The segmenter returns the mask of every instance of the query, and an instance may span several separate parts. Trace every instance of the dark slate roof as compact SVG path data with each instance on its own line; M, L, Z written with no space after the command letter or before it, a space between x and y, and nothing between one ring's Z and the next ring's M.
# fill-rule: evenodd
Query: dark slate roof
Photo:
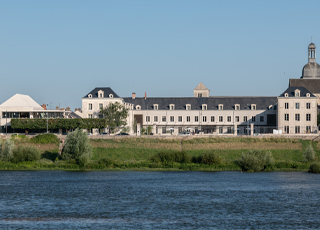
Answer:
M102 90L103 92L104 90L104 98L109 98L109 95L112 94L113 94L113 98L119 98L119 96L109 87L98 87L96 88L90 92L85 96L82 98L88 98L88 95L91 94L92 96L92 98L98 98L98 91Z
M320 79L289 79L289 87L303 87L310 91L312 93L320 94Z
M127 98L123 98L125 102L141 106L141 110L145 110L147 109L154 110L153 105L158 103L158 110L169 110L169 104L175 104L175 110L186 110L186 104L191 104L191 110L202 110L202 104L207 104L207 110L218 110L218 105L223 103L223 110L234 110L235 104L240 104L240 110L251 109L251 104L256 104L256 109L258 110L262 109L264 110L268 109L270 105L275 106L277 103L277 97L224 97L220 97L200 97L202 98L194 97L190 97L168 98L152 98L152 97L145 99L145 97L132 99L131 97Z
M290 88L286 88L288 89L282 93L279 97L285 97L284 94L287 93L288 93L288 97L295 97L295 90L298 89L300 90L300 97L306 97L306 94L309 93L310 95L310 97L315 97L310 91L303 87L288 87Z

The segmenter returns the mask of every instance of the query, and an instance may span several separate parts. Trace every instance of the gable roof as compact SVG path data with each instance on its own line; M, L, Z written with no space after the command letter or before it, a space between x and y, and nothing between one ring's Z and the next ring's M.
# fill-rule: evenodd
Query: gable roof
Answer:
M18 94L16 94L4 102L0 105L0 108L11 107L16 107L33 110L44 110L38 103L33 100L30 96L26 95Z
M201 81L196 88L193 90L207 90L209 89L205 86L204 85Z
M104 98L109 98L109 95L112 94L113 96L113 98L119 98L119 96L109 87L97 87L94 89L82 98L88 98L88 95L91 94L92 96L92 98L98 98L98 91L102 90L104 93Z
M295 97L295 91L296 89L300 90L300 97L306 97L306 94L309 93L310 95L310 97L315 97L310 91L303 87L288 87L287 90L282 93L279 97L284 97L285 93L289 94L288 95L288 97Z

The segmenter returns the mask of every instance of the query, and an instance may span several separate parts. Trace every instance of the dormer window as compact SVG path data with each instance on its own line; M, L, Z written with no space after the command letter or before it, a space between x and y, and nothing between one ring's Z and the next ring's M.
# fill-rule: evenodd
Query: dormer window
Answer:
M139 105L137 105L136 108L136 110L141 110L141 106Z
M310 93L308 93L307 92L306 97L310 97Z
M219 104L218 106L218 110L223 110L223 104Z
M300 97L300 90L296 89L295 92L295 97Z
M113 98L113 94L109 94L109 98Z
M235 110L240 110L240 104L235 104Z
M191 110L191 104L186 104L186 110Z
M287 97L288 97L288 93L285 93L284 96Z
M256 110L256 105L255 104L251 104L251 110Z
M202 104L202 110L207 110L207 104Z
M98 92L98 98L104 98L104 91L100 90Z
M153 104L154 110L158 110L158 104L154 104L154 106Z
M88 98L92 98L92 94L88 94Z
M175 105L174 104L170 104L169 107L170 110L174 110L175 109Z

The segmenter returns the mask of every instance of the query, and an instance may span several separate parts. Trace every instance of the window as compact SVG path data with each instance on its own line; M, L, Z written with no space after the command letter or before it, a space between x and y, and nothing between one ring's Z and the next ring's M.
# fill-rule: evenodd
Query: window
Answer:
M207 110L207 105L203 104L202 106L202 110Z
M166 134L166 127L162 127L162 134Z
M195 122L198 122L198 116L195 116Z
M146 122L150 122L150 116L146 116Z
M240 105L238 104L235 105L235 110L240 110Z
M203 122L207 122L207 117L205 116L203 116Z
M256 110L256 105L254 104L251 105L251 110Z
M166 122L166 116L162 116L162 122Z
M289 126L284 126L284 133L287 133L288 135L289 131Z
M186 110L191 110L191 105L189 104L186 105Z
M182 127L178 127L178 133L182 133Z
M295 126L295 131L296 135L298 133L300 133L300 126Z
M139 105L137 105L136 108L136 110L141 110L141 106Z
M158 122L158 116L154 116L154 122Z
M231 116L227 116L227 122L231 122Z
M232 131L231 127L227 127L227 133L232 133Z
M306 126L306 133L311 133L311 126Z
M113 98L113 94L109 94L109 98Z
M92 98L92 94L88 94L88 98Z
M288 97L288 93L285 93L284 96L287 97Z
M247 127L244 127L244 134L247 134Z
M104 92L101 90L98 91L98 96L99 98L103 98L104 96Z
M223 127L219 127L219 133L223 133Z
M92 103L89 103L88 109L91 110L92 110Z
M307 92L306 97L310 97L310 94L308 93Z
M218 107L219 110L223 110L223 104L219 104Z
M202 97L202 93L198 93L198 97Z
M239 122L239 116L235 116L235 122Z
M300 104L299 103L295 103L295 109L299 109L300 108Z
M300 121L300 114L295 114L295 121Z
M92 114L88 114L88 118L92 118L94 116Z
M190 122L190 116L187 116L186 119L187 122Z
M243 116L243 122L247 122L247 116Z
M295 91L295 97L300 97L300 92L299 91Z
M306 114L306 121L311 121L311 114Z
M154 106L154 110L158 110L158 105L156 103Z
M260 116L260 122L264 122L264 116Z
M310 109L310 103L306 103L306 109Z
M99 103L99 109L102 109L103 107L103 103Z
M211 122L214 122L215 121L215 117L213 116L211 116Z
M182 122L182 116L178 116L178 122Z
M289 114L284 114L284 119L285 121L289 121Z
M255 122L255 116L252 116L252 122Z
M172 104L169 105L170 110L174 110L175 108L176 107Z
M223 116L219 116L219 122L223 122Z
M174 122L174 116L170 116L170 122Z
M99 118L103 118L103 114L99 114Z
M288 109L289 107L289 103L285 103L285 109Z

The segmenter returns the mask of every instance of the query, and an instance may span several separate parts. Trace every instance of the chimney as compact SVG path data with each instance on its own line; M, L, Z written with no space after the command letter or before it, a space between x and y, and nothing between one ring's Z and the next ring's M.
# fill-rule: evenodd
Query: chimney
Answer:
M70 111L70 107L68 107L70 106L66 107L66 111Z
M59 110L59 108L60 107L56 106L56 110Z
M40 107L44 108L44 110L48 110L46 108L46 104L44 104Z
M147 97L147 95L145 91L145 100Z
M136 93L132 93L132 99L135 99L136 95Z

